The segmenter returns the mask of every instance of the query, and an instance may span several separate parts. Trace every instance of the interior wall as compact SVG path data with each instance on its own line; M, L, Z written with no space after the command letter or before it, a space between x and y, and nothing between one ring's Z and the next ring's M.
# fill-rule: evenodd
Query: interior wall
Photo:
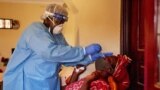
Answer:
M70 7L69 12L69 20L65 25L64 31L63 32L66 38L70 45L75 46L75 45L86 46L92 43L100 43L102 46L103 52L107 51L111 51L115 54L119 53L120 51L120 0L73 0L73 3L76 7L78 12L74 13ZM2 3L1 1L0 6L0 12L1 10L0 18L7 18L16 19L20 21L20 28L17 30L9 30L11 29L5 30L0 30L0 55L4 56L5 57L10 57L11 53L11 48L14 48L16 45L18 40L26 26L28 26L31 22L36 21L41 21L40 16L43 12L46 5L47 4L36 4L26 3L28 4L20 3ZM88 68L90 72L94 71L94 64L91 64ZM71 72L71 68L70 70L64 70L69 72Z
M32 22L34 21L38 21L40 20L40 16L43 10L44 5L32 4L13 3L0 3L0 12L1 10L0 18L6 18L19 20L20 24L20 28L18 29L0 29L0 55L4 56L5 57L10 57L11 53L11 48L15 48L18 40L21 35L21 34L26 27L27 26Z
M79 35L78 39L79 41L79 45L84 46L86 46L92 43L97 43L101 44L102 48L102 52L110 51L114 53L116 56L119 52L120 54L120 10L121 4L120 0L73 0L73 2L75 5L78 11L78 14L76 14L78 31ZM91 72L95 71L95 67L94 63L88 66L86 72L85 72L80 76L82 77L86 76L86 75L91 73Z
M5 57L10 57L11 53L11 48L15 48L18 41L21 35L21 34L26 27L33 22L39 21L43 22L42 21L40 18L45 9L46 5L46 4L39 3L41 4L36 3L32 4L33 3L10 3L0 2L0 10L3 12L0 14L0 18L7 18L19 20L20 24L20 28L18 29L0 29L0 55L4 56ZM70 20L65 24L64 31L63 31L66 38L70 45L75 46L76 42L76 34L74 28L75 30L75 19L73 14L69 11L70 15L69 13Z
M78 8L79 12L77 16L78 18L79 31L80 45L86 46L87 45L91 43L100 43L102 46L103 52L107 51L111 51L115 53L113 54L116 54L120 52L120 0L73 0L75 4L76 7Z

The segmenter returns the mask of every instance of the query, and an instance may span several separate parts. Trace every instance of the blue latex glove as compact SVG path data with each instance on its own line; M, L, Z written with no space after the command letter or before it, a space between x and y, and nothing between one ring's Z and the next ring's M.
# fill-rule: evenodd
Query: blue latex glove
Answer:
M104 57L111 56L113 56L113 52L107 52L103 53Z
M108 56L113 56L113 53L111 52L106 52L104 53L98 53L91 55L89 55L90 59L93 61L95 61L101 58L104 58Z
M97 54L89 55L89 56L92 61L95 61L101 58L104 58L104 55L101 53L95 53Z
M91 55L97 53L99 53L102 49L100 45L98 44L92 44L84 48L85 55Z

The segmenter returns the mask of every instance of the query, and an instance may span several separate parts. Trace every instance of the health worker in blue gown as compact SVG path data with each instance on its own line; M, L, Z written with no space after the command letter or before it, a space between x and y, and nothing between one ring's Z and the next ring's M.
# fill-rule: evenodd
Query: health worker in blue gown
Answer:
M99 52L101 52L101 47L99 44L95 43L89 45L85 47L79 47L81 46L73 47L69 45L68 45L66 41L61 32L63 27L63 25L68 19L67 14L68 16L67 10L62 6L56 4L52 4L48 5L43 15L42 16L43 22L35 22L30 25L26 28L22 34L22 35L18 42L13 54L12 55L7 66L6 70L4 74L3 83L3 90L60 90L60 81L59 76L58 74L61 67L61 65L70 66L75 66L78 64L87 65L93 62L98 59L103 57L103 54Z

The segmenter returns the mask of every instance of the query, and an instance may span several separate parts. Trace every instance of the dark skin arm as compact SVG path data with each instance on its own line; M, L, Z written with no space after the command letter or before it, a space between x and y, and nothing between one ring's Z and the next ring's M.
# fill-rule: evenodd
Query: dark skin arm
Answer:
M80 74L84 72L86 69L87 68L81 65L77 65L75 69L74 67L74 70L72 74L66 81L67 85L74 82L78 80ZM80 70L79 68L83 67L84 67L83 71L81 68ZM77 73L76 70L77 69L79 69L79 71Z
M81 88L79 89L82 90L89 90L90 86L89 88L91 82L99 78L101 72L100 71L96 71L92 73L84 78L84 82Z
M89 90L89 87L90 81L86 80L84 80L84 82L82 86L79 90Z
M78 81L79 75L85 71L86 69L87 68L82 65L77 65L75 69L74 67L74 70L72 74L72 75L67 78L66 83L68 85L74 82ZM79 70L79 72L76 72L76 68L82 68L80 67L84 67L84 70ZM61 90L65 90L65 87L67 86L63 86L62 85ZM82 88L82 90L83 90L83 89Z

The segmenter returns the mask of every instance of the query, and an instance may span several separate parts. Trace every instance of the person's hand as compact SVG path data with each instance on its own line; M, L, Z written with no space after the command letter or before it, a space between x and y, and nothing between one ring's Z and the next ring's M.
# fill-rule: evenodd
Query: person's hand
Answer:
M102 49L100 45L98 44L92 44L88 46L87 45L84 49L85 53L85 55L91 55L97 53L99 53Z
M113 52L105 52L103 53L104 57L110 56L113 56Z
M95 61L101 58L104 58L108 56L113 56L113 53L111 52L106 52L104 53L98 53L91 55L89 55L90 59L93 61Z
M86 66L82 65L78 65L74 68L74 72L78 74L79 75L85 71L86 70Z
M92 61L95 61L101 58L104 58L104 55L101 53L95 53L97 54L89 55L89 56Z

